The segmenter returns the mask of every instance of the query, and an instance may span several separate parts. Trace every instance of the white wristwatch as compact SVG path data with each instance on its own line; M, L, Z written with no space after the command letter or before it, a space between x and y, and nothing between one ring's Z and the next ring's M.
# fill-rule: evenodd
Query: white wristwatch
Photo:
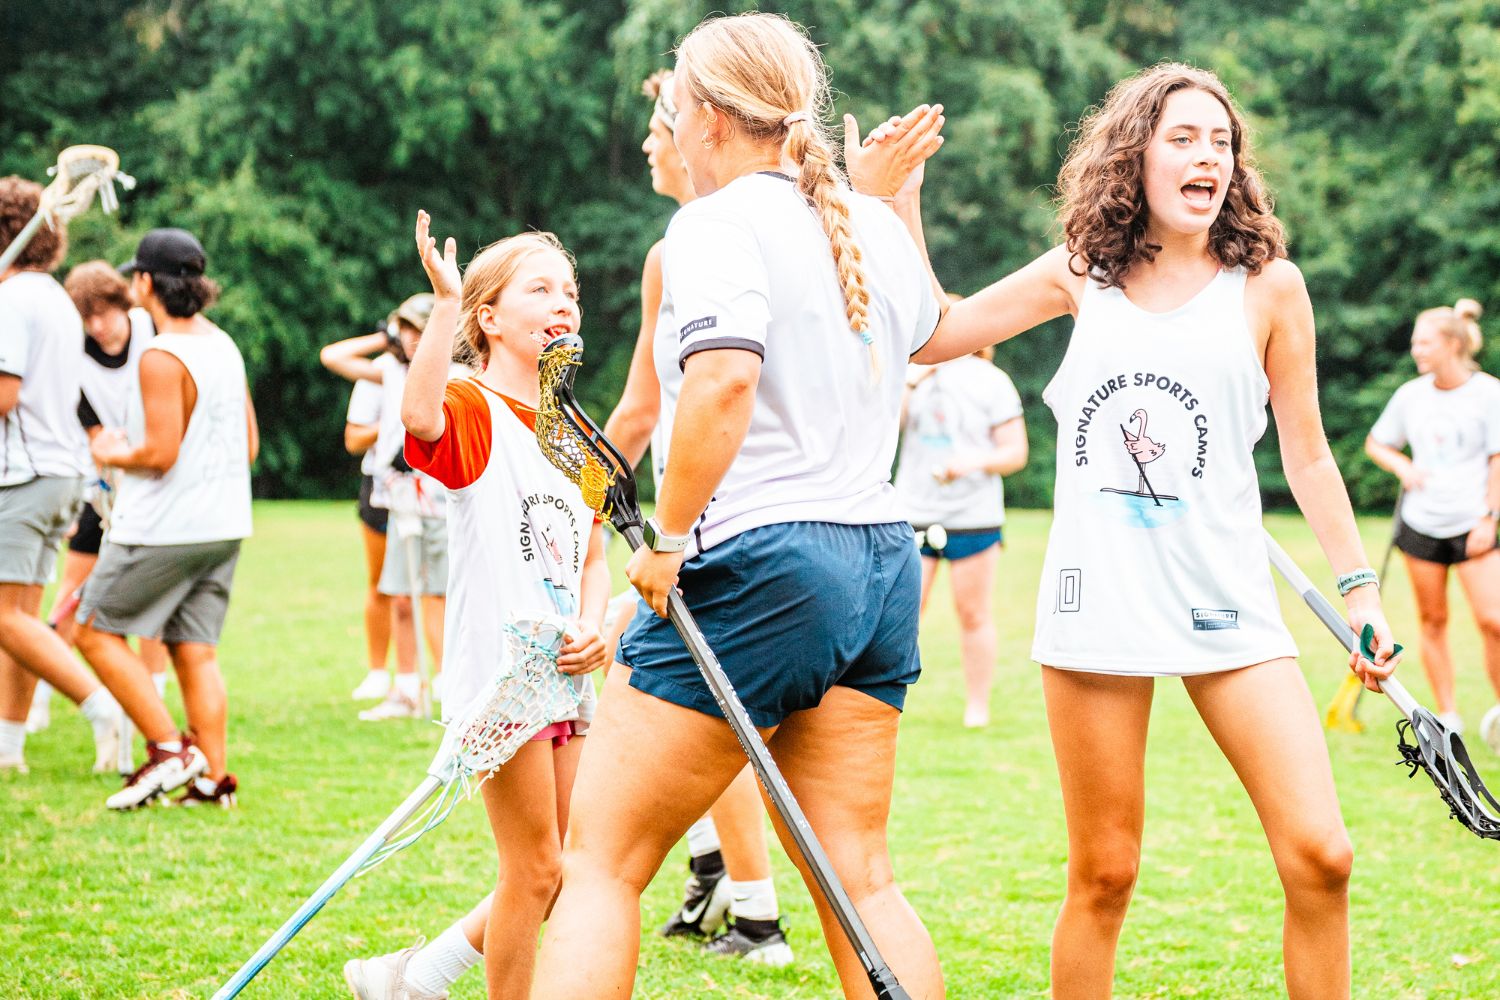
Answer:
M646 519L643 528L644 543L652 550L656 552L673 553L684 551L691 540L691 534L671 535L664 532L654 516Z

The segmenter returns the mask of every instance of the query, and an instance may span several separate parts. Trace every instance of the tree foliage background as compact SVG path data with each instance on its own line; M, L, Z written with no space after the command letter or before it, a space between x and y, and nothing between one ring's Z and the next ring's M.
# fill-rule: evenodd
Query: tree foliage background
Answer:
M1357 504L1375 509L1391 502L1395 484L1360 455L1361 440L1391 391L1414 372L1405 350L1414 314L1467 294L1500 312L1500 0L1261 0L1253 5L1191 0L827 0L779 4L626 0L16 0L0 7L0 171L39 179L65 144L109 143L141 183L115 218L94 212L73 224L68 266L99 256L123 261L146 228L176 224L198 232L225 293L212 315L245 350L265 437L255 485L260 496L352 495L356 465L340 448L347 387L317 365L321 344L375 328L395 302L424 286L409 234L418 206L459 239L462 256L523 227L554 230L578 256L589 354L584 400L602 416L621 389L637 326L639 267L673 207L652 192L639 146L650 112L639 85L704 13L757 8L784 12L809 27L832 69L840 107L868 122L929 99L946 104L948 141L929 171L924 201L934 262L949 288L969 293L1024 263L1056 240L1050 190L1074 121L1121 76L1160 59L1183 59L1219 71L1255 123L1258 153L1318 311L1324 419ZM1001 347L997 361L1013 375L1027 404L1034 460L1008 487L1013 504L1050 502L1054 424L1039 398L1066 345L1068 324L1057 322ZM1259 452L1268 505L1290 502L1272 441ZM1500 351L1488 348L1480 359L1493 369Z

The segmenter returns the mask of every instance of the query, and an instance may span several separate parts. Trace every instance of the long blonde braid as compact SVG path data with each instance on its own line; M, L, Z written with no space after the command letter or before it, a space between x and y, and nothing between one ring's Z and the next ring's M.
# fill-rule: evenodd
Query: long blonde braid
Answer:
M850 327L870 349L872 365L878 377L880 365L868 327L869 299L861 250L855 238L843 189L844 176L834 161L834 147L822 123L831 106L826 69L815 45L798 26L782 15L749 13L706 19L685 38L678 48L678 72L683 74L694 100L708 103L727 114L749 139L765 142L782 140L787 157L799 167L798 189L816 211L830 245Z

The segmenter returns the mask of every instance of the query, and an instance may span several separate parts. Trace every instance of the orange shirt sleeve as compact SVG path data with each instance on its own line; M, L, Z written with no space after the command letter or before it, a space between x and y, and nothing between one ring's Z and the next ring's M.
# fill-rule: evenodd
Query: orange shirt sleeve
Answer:
M413 468L429 474L450 489L459 489L470 485L479 479L487 467L493 446L493 429L489 406L480 389L469 379L449 381L446 386L443 407L445 422L444 432L437 441L426 442L406 433L404 447L406 459Z

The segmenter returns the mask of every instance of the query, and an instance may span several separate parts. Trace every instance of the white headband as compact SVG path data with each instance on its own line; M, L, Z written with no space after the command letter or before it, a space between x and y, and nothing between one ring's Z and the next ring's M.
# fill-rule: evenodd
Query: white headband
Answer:
M793 112L789 114L782 120L782 124L787 128L796 123L810 121L810 115L806 110Z

